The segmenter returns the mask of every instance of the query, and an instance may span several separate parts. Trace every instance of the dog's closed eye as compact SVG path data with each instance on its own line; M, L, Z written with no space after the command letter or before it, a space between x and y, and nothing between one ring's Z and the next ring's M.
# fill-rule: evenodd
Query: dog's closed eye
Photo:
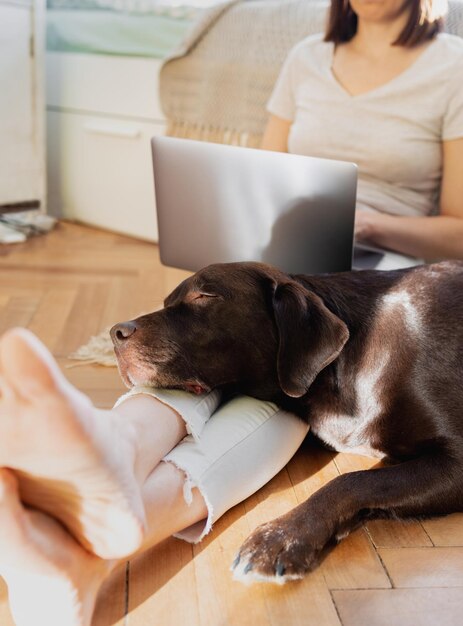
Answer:
M199 292L190 292L187 297L186 301L190 303L193 302L203 302L209 299L213 299L219 297L215 294L205 292L201 292L197 291Z

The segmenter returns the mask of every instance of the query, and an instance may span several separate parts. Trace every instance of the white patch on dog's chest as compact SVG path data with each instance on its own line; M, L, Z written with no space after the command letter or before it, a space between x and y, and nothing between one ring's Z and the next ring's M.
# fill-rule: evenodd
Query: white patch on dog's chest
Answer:
M360 418L344 415L332 415L325 419L322 429L312 428L312 432L324 442L337 451L372 457L382 458L387 455L383 452L372 447L366 432L366 426Z
M411 293L405 287L386 294L378 303L376 317L373 321L370 344L366 347L360 372L355 382L356 413L354 415L324 414L315 417L311 425L313 433L337 451L354 453L382 458L386 454L372 447L371 442L371 426L380 416L383 410L383 380L387 365L396 356L395 351L403 345L422 336L423 324L419 294Z
M326 414L315 420L312 426L312 432L327 444L339 452L346 452L381 458L386 454L372 447L369 434L371 425L380 415L382 411L382 405L380 396L382 376L390 358L389 353L384 352L381 359L377 362L375 368L367 368L358 375L355 384L357 410L355 415Z

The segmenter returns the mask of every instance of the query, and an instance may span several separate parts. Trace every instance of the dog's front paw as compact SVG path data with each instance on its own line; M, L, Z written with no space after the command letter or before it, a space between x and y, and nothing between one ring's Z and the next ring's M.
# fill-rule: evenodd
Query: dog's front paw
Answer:
M258 527L243 544L232 566L235 579L248 584L256 581L271 582L282 584L289 580L301 579L306 573L317 565L324 542L320 545L307 536L303 529L299 528L283 517Z

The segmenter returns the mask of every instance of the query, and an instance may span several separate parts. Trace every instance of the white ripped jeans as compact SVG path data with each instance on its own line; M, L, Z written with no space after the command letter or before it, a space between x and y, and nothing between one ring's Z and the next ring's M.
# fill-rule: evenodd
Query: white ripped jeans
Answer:
M174 409L184 420L189 434L164 457L164 461L172 463L185 473L184 497L187 503L191 502L191 489L196 486L204 498L208 511L208 517L175 535L189 542L197 543L210 531L214 522L229 509L245 499L265 484L283 468L295 453L307 434L309 427L296 416L281 409L271 402L262 401L246 396L240 396L220 405L220 393L216 391L198 397L182 391L161 389L145 386L135 387L118 401L115 406L128 396L141 393L153 396Z

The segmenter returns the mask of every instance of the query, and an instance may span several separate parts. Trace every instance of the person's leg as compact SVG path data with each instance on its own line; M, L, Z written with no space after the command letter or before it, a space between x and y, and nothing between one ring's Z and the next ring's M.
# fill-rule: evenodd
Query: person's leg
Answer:
M238 398L221 408L208 423L207 416L211 411L211 397L195 401L190 394L184 394L178 403L190 410L196 401L199 406L188 423L191 432L173 452L148 475L141 490L139 482L163 453L184 431L178 412L169 410L160 422L156 421L160 404L155 398L128 397L114 411L100 412L64 379L48 352L28 332L14 331L0 341L0 463L16 469L21 494L32 504L57 516L89 548L96 537L104 547L117 551L123 527L116 522L134 510L120 505L131 499L134 485L146 512L148 529L142 548L152 546L176 531L187 529L182 536L196 542L209 530L213 519L263 485L288 461L306 434L307 426L270 403ZM18 626L33 626L38 609L49 611L48 625L88 626L98 588L117 562L101 560L87 552L56 520L41 512L28 510L21 505L15 477L12 481L7 469L0 472L0 525L8 530L0 535L0 573L7 581ZM61 593L62 603L55 602L57 589L66 590ZM201 421L207 422L198 445ZM162 432L161 446L153 431ZM31 603L22 601L31 595Z
M127 398L117 409L106 411L96 409L88 398L68 383L44 346L30 332L15 328L0 340L0 466L14 469L19 481L21 499L27 504L49 513L61 521L86 548L104 558L118 558L134 552L142 544L145 522L141 488L147 476L170 449L186 434L185 423L175 411L152 397L140 395Z
M11 471L0 469L0 574L8 585L10 609L16 626L34 626L38 623L50 626L89 626L98 590L102 582L112 569L114 564L89 553L53 518L37 511L25 509L19 498L17 480Z
M187 437L166 456L166 462L161 462L148 477L142 489L142 496L147 518L147 532L138 554L175 533L189 541L197 542L210 530L213 522L232 506L250 495L274 476L292 456L304 438L308 428L296 417L278 409L275 405L241 396L221 407L205 426L199 444L192 436ZM17 626L35 626L37 613L50 626L89 626L99 588L120 561L105 561L87 552L55 519L39 511L27 510L20 502L14 475L7 470L0 470L0 574L7 581L11 607ZM126 417L130 420L135 403L126 405Z
M200 541L211 529L214 522L233 506L244 500L268 482L284 467L296 452L309 430L309 426L293 414L283 410L271 402L259 400L246 396L238 396L220 407L204 428L198 445L191 436L185 438L165 456L165 461L183 470L186 476L184 493L187 503L198 489L207 505L207 516L199 522L176 532L176 536L194 543ZM148 496L150 483L148 478L145 492Z
M16 626L36 626L38 614L42 623L51 626L90 626L98 592L103 582L121 562L120 560L104 560L88 552L52 517L36 510L26 509L20 501L16 479L13 473L0 468L0 574L8 585L10 607ZM207 509L202 496L194 489L192 503L188 506L183 498L184 473L170 464L161 463L149 478L143 491L143 496L147 510L147 533L139 552L158 543L176 531L206 517Z

